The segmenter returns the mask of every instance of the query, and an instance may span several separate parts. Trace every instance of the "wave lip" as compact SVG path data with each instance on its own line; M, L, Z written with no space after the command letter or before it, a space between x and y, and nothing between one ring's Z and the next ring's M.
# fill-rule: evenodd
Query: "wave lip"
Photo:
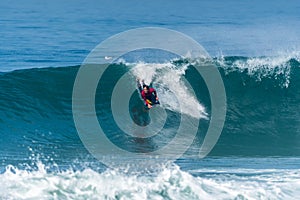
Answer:
M265 78L279 79L281 80L280 87L289 87L291 72L292 68L298 68L300 65L300 57L299 52L294 52L287 55L282 55L270 57L249 57L231 56L215 58L215 61L217 65L226 70L226 74L234 71L238 71L242 73L244 72L248 74L249 76L254 77L258 82Z

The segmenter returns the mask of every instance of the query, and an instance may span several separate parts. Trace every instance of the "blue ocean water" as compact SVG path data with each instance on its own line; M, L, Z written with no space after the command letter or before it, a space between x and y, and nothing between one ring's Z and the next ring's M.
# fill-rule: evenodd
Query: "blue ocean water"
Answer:
M210 199L298 199L300 188L300 113L300 77L300 18L298 1L222 1L151 1L89 1L77 0L73 1L1 0L0 5L0 97L0 199ZM121 163L132 158L112 154L120 164L120 168L109 168L92 156L83 144L75 126L72 113L72 98L74 82L78 71L85 58L95 46L112 35L131 29L141 27L157 27L173 29L191 37L201 44L212 57L212 61L220 73L226 90L227 110L223 131L216 145L206 158L200 160L197 153L203 141L203 133L208 129L211 113L211 101L205 83L195 70L200 64L194 60L184 59L171 59L165 54L145 51L135 52L110 66L96 91L95 106L98 120L109 138L115 145L133 152L149 152L161 148L170 142L176 133L182 114L200 118L196 140L182 157L171 163L163 163L153 158L157 165L147 160L133 160L130 167L124 169ZM123 133L116 123L111 108L110 99L117 81L128 71L132 72L133 84L136 74L148 81L152 81L159 94L162 105L168 115L163 134L147 139L141 138L137 140ZM128 107L133 123L140 125L150 123L149 115L143 109L143 103L135 91ZM198 88L193 95L180 80L185 77L194 88ZM174 98L169 94L168 85L177 88L178 95ZM187 102L180 110L176 109L179 101ZM176 70L176 76L170 76L169 69ZM205 113L207 119L196 114Z

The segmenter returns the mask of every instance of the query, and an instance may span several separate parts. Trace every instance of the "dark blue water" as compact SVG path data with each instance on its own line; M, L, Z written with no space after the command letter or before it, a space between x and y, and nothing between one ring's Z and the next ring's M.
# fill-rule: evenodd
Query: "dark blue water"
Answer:
M0 167L1 176L0 197L6 199L52 198L64 199L89 198L112 199L284 199L295 199L299 194L300 182L299 178L300 132L300 95L299 91L300 83L300 36L300 5L296 0L287 2L278 0L270 2L252 1L157 1L87 1L79 0L62 2L57 0L45 2L35 0L21 1L2 0L0 4ZM198 152L211 119L211 100L205 83L195 70L199 63L186 59L172 60L164 54L158 53L149 55L144 52L134 52L132 57L123 60L110 66L101 80L96 91L95 106L98 120L109 138L115 145L132 152L150 152L161 148L175 137L182 115L188 115L195 119L194 111L204 112L206 117L201 117L194 142L185 154L173 164L150 165L141 171L141 165L145 166L146 160L135 161L132 169L109 169L92 156L84 145L75 127L72 110L72 98L74 82L78 71L85 58L95 46L112 35L131 29L149 26L167 28L179 31L191 37L201 44L213 58L212 62L217 68L222 78L226 93L227 109L223 131L217 143L207 157L203 159L198 158ZM116 83L123 75L133 69L148 69L149 67L156 70L141 74L146 80L151 80L158 91L162 103L160 107L166 111L168 117L161 134L147 139L141 138L137 140L122 131L115 122L110 103L110 99ZM150 123L151 119L145 110L137 92L131 96L129 108L131 122L139 125ZM177 69L175 78L185 78L196 89L194 94L183 86L183 82L169 82L160 78L170 76L168 69ZM169 95L167 84L177 87L177 99ZM176 109L179 101L187 102L181 110ZM134 84L136 72L132 72L132 84ZM120 162L131 158L121 157Z

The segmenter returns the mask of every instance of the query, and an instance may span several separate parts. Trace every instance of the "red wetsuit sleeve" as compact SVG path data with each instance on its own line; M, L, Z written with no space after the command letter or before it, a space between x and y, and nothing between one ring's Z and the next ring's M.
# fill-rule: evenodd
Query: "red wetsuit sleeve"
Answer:
M150 93L154 93L155 97L157 96L156 91L154 88L150 88L149 91Z

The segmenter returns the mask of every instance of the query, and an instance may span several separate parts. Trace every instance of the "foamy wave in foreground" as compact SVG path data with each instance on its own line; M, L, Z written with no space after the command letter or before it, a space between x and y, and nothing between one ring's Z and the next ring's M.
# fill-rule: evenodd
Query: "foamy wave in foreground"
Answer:
M115 170L107 170L101 173L88 168L81 171L69 170L58 172L47 172L46 168L42 163L38 163L38 170L22 170L9 165L3 174L0 175L0 198L3 199L294 199L300 195L300 170L247 170L240 174L224 170L220 174L218 171L212 172L205 172L205 168L201 170L200 176L194 176L185 171L180 170L178 166L164 167L160 171L155 174L140 174L130 175L119 172Z

